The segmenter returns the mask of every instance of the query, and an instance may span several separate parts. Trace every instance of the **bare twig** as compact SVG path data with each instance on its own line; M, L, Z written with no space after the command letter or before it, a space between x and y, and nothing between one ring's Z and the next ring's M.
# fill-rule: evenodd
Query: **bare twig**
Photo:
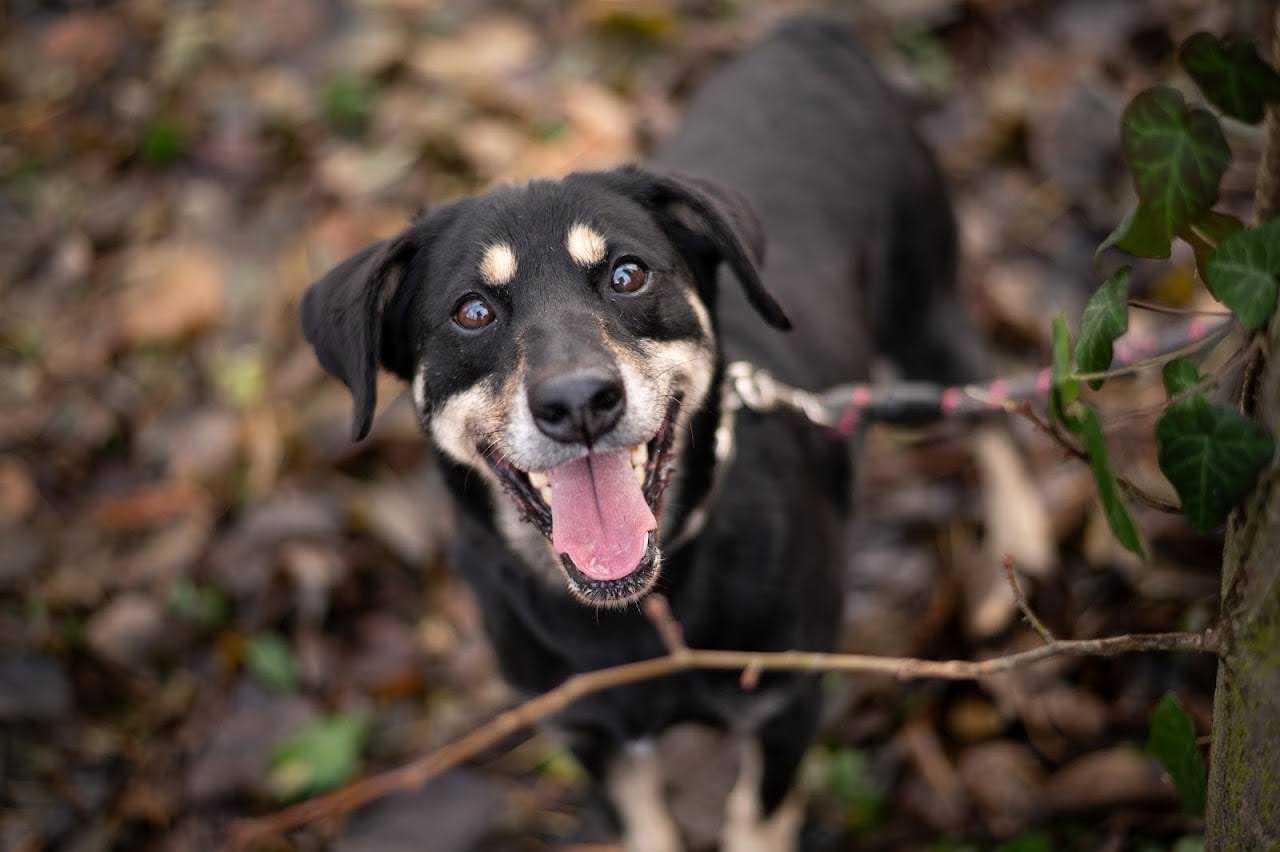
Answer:
M1032 610L1017 578L1012 556L1007 555L1003 558L1002 563L1005 573L1013 592L1015 600L1024 617L1033 629L1040 635L1047 645L1052 645L1057 641L1054 635Z
M1118 367L1102 371L1073 373L1071 377L1083 381L1094 381L1130 375L1141 370L1161 365L1196 352L1218 342L1235 327L1235 322L1224 322L1221 326L1203 337L1176 349Z
M1111 428L1167 409L1195 395L1214 388L1244 359L1251 356L1258 350L1263 338L1259 335L1254 335L1234 351L1211 373L1195 384L1161 402L1128 410L1105 418L1103 422L1104 429Z
M1088 454L1078 446L1054 424L1050 423L1038 414L1029 401L1006 401L1003 405L1008 412L1022 416L1057 443L1072 456L1087 463L1089 459ZM1115 474L1116 481L1127 495L1151 508L1170 514L1181 514L1183 510L1178 506L1149 493L1133 482L1120 474Z
M1127 301L1130 306L1151 312L1180 316L1208 316L1226 318L1232 316L1229 311L1209 309L1199 309L1179 308L1165 305L1138 298L1131 298Z
M668 652L673 655L684 654L689 650L685 642L682 626L673 614L665 596L655 592L648 595L643 602L643 608L646 615L653 624Z
M1017 670L1057 656L1114 656L1127 653L1153 651L1218 652L1217 635L1211 630L1198 633L1135 634L1084 640L1058 640L1031 650L979 661L947 661L794 651L763 653L690 649L683 652L579 674L553 689L507 711L458 740L395 769L376 774L338 790L262 818L240 822L233 827L229 848L236 851L322 819L339 817L389 794L416 790L427 781L494 746L512 734L560 712L576 700L607 689L692 670L742 670L878 674L903 679L975 680Z

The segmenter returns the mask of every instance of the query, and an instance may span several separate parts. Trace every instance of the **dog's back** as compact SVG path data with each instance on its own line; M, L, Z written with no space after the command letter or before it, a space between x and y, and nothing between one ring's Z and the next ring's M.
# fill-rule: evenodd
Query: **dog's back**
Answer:
M908 375L961 380L972 379L977 366L970 352L940 354L919 346L921 338L938 340L945 327L937 318L956 319L948 296L954 280L955 234L947 194L933 162L910 125L910 115L858 48L852 31L840 22L804 17L784 24L765 40L712 75L693 98L680 131L654 154L656 165L719 181L744 195L759 216L766 247L761 277L791 316L797 332L784 336L762 327L743 298L730 287L720 287L722 336L727 358L747 358L792 383L816 389L865 377L874 354L893 357ZM949 343L960 339L948 332L941 335Z

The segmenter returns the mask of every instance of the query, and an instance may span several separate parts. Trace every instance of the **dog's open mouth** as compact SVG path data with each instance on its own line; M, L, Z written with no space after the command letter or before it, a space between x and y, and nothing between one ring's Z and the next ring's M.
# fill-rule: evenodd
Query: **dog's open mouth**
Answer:
M673 398L658 430L650 440L630 448L591 453L545 471L523 471L506 461L499 452L482 452L525 519L545 535L562 562L572 592L586 602L599 605L618 605L634 599L649 589L657 576L660 558L657 539L662 503L672 473L675 424L681 398Z

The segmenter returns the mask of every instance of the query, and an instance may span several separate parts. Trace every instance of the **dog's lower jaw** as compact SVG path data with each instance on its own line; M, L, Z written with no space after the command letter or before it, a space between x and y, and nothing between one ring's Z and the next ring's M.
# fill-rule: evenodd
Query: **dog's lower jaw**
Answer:
M652 589L660 573L662 555L658 544L656 531L650 531L645 552L640 563L633 572L624 577L614 580L595 580L584 575L565 554L560 554L560 562L568 580L570 593L583 603L602 608L621 608L639 599Z

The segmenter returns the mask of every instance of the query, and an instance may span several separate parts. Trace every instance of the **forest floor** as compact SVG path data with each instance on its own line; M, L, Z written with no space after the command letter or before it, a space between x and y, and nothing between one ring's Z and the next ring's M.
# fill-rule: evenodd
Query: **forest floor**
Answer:
M708 71L799 5L720 0L497 2L424 0L53 3L16 0L0 20L0 692L0 850L215 850L231 822L393 764L461 735L516 700L498 678L470 594L450 566L451 509L401 386L385 379L372 439L352 445L346 389L323 374L297 328L299 294L328 268L430 204L501 182L637 159L677 123L683 98ZM1225 30L1232 22L1193 0L878 0L857 5L865 46L913 105L955 191L967 304L1007 373L1047 364L1049 319L1060 310L1073 320L1099 280L1092 252L1133 202L1119 150L1119 117L1128 98L1155 81L1180 80L1173 46L1196 29ZM1143 748L1154 704L1172 690L1207 734L1215 663L1180 655L1137 655L1107 660L1062 660L972 685L831 677L825 731L804 772L811 803L806 849L1194 850L1202 827ZM977 659L1041 641L1018 617L998 560L982 549L982 494L958 424L917 435L874 429L864 449L843 648L867 653ZM1024 579L1036 610L1060 637L1203 628L1215 615L1221 538L1196 535L1180 517L1137 511L1153 557L1141 564L1114 543L1099 512L1088 470L1023 424L1016 424L1058 539L1055 564ZM294 848L354 852L579 849L611 840L578 766L551 738L534 733L424 788L293 838ZM1162 400L1158 374L1122 382L1101 396L1119 466L1153 491L1169 492L1153 460L1150 407ZM1134 294L1188 308L1196 290L1189 256L1137 268ZM690 830L713 837L715 759L674 770ZM1247 211L1259 138L1233 124L1224 206ZM1151 329L1179 319L1139 313L1133 323ZM671 754L693 754L694 731Z

